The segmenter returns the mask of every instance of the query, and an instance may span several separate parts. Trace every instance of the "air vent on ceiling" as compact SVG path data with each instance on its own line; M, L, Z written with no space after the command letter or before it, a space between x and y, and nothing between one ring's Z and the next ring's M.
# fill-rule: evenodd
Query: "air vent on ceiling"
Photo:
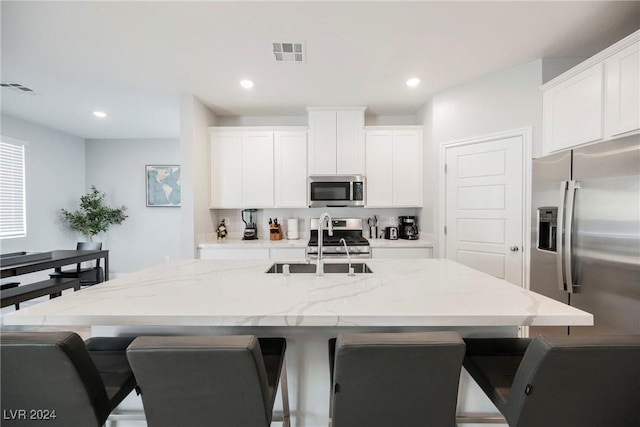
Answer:
M34 94L35 92L34 90L21 84L17 83L2 82L1 84L0 82L0 87L13 90L21 93Z
M272 41L272 49L276 62L285 62L300 63L305 62L306 53L304 47L304 42L300 41Z

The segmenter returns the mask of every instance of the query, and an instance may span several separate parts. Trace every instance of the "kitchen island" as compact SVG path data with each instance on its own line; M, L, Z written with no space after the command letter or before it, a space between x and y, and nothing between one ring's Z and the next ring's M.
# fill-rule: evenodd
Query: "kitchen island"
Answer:
M238 261L186 260L172 261L6 315L3 323L14 325L92 325L92 335L181 333L186 334L256 334L260 336L283 336L288 340L287 359L293 427L326 427L329 404L329 384L327 339L341 332L379 331L456 330L464 336L517 336L520 325L593 325L591 315L449 260L439 259L371 260L365 261L374 273L351 276L344 274L300 274L287 276L265 273L274 261L266 260ZM491 406L463 375L459 403L459 413L491 412Z

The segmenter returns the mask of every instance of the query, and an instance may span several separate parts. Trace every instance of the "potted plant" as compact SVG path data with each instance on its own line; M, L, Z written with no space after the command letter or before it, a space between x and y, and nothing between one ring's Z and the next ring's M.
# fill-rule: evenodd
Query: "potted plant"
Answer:
M111 208L105 204L106 194L98 191L93 184L90 192L80 197L80 209L72 212L62 209L61 210L63 221L69 225L71 229L81 232L89 241L93 241L93 237L102 232L106 232L110 225L115 224L120 224L128 217L125 213L127 207L123 206L116 208Z

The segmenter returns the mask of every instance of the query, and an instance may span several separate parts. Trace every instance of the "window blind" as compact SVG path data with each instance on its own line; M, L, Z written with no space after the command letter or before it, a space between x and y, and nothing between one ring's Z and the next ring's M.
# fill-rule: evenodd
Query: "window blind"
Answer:
M0 239L22 237L26 236L25 182L25 158L24 145L8 143L0 139Z

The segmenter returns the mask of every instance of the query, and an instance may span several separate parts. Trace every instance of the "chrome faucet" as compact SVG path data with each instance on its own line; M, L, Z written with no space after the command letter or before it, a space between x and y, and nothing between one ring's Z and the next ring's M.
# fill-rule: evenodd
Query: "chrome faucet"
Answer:
M316 275L320 276L324 275L324 265L322 257L323 243L323 230L325 222L328 224L326 228L329 236L333 236L333 226L331 216L325 212L320 215L318 226L318 253L316 261Z
M340 241L344 246L348 261L348 275L351 276L355 276L354 270L353 269L351 265L351 259L347 244L345 239L341 237Z

